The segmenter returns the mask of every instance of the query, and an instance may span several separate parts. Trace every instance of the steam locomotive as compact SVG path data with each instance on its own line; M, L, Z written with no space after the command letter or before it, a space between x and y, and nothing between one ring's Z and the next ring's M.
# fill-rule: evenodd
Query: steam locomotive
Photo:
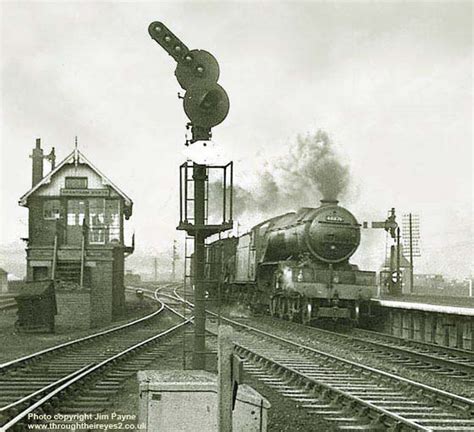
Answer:
M360 226L354 216L346 209L338 205L338 201L322 200L319 208L305 208L269 219L255 226L247 233L241 236L218 240L208 244L207 252L206 280L219 289L223 297L244 302L254 307L267 310L272 316L306 323L321 319L349 320L355 322L369 313L369 300L376 292L376 272L358 270L357 266L350 263L349 259L356 251L360 243Z

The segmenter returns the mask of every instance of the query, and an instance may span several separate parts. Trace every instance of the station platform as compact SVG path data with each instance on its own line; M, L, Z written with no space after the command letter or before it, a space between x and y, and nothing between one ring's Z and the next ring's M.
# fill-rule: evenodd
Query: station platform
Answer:
M434 296L412 295L395 296L391 295L383 295L380 297L372 298L371 301L382 307L410 310L414 310L437 313L453 315L474 316L474 297L450 297Z
M474 299L470 297L450 297L409 295L395 296L383 295L372 299L373 311L378 318L378 326L386 333L396 336L465 350L474 351Z

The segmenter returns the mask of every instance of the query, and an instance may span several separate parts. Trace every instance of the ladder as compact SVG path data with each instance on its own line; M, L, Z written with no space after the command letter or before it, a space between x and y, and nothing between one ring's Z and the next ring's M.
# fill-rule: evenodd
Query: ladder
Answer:
M233 166L232 162L225 165L200 165L188 161L180 166L180 220L178 228L187 232L185 239L184 278L184 299L194 303L194 286L198 281L198 286L202 291L204 306L205 308L211 299L218 302L220 312L221 284L221 274L210 261L209 244L203 240L217 234L221 240L221 233L232 228L232 200ZM202 357L208 354L202 343L206 335L193 333L198 339L190 342L188 336L191 332L185 332L183 339L183 369L187 368L188 360L188 354L193 351L190 347L205 351L196 353L196 364L202 364ZM193 277L195 266L193 266L193 254L196 249L203 262L199 262L199 275L202 271L202 280L195 281ZM203 317L199 317L197 325L200 331L205 331L203 327ZM192 312L187 311L183 304L183 314L186 318L190 317ZM218 259L219 254L213 251L213 259ZM213 187L222 187L221 195ZM222 178L210 177L211 172ZM199 244L194 245L197 237ZM213 290L209 289L213 284ZM218 200L222 201L220 206ZM213 198L212 203L209 198ZM222 220L218 219L222 215ZM212 269L212 279L210 276Z
M205 280L203 281L208 287L207 291L211 294L206 299L206 306L213 303L217 306L218 324L221 322L221 311L223 272L224 265L223 260L223 249L222 244L217 250L217 254L212 261L209 258L209 244L205 244ZM186 235L185 239L184 256L185 254L184 265L183 292L183 296L185 300L194 303L193 274L193 263L192 265L194 246L194 237ZM182 359L183 369L187 368L189 358L193 351L193 344L194 330L190 330L184 332L182 343ZM215 279L209 278L210 274L211 266L217 263L221 264L217 270L219 276ZM188 320L193 315L192 311L187 308L184 303L182 313ZM219 241L222 239L220 231L217 236ZM209 354L213 354L211 351Z

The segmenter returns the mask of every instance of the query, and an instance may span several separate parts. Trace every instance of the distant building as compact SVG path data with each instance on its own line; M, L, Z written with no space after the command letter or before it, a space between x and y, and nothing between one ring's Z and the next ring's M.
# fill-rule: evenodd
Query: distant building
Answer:
M141 277L139 274L135 274L132 270L127 270L125 276L125 284L128 285L139 284L142 282Z
M8 292L8 272L1 268L0 269L0 293L3 293Z
M422 287L429 289L436 290L442 290L447 281L444 279L443 275L439 274L414 274L414 282L415 286Z
M32 188L20 198L19 205L29 208L29 232L27 242L27 280L53 279L57 281L58 313L61 317L61 305L64 305L64 318L77 313L83 327L107 324L122 311L125 303L124 290L124 258L133 252L133 247L126 246L124 240L124 219L130 219L133 204L130 198L88 160L76 147L61 163L54 167L54 148L50 155L45 157L38 138L31 157L33 161ZM43 161L46 157L52 161L52 171L43 177ZM69 295L64 297L61 292Z
M415 283L416 293L437 295L453 297L469 297L472 293L472 281L466 280L446 280L442 274L415 274Z

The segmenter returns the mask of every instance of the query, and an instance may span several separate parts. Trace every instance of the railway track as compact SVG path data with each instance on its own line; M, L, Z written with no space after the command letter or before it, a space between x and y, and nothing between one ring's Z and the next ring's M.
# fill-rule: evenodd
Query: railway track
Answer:
M367 353L391 365L397 365L417 371L425 372L458 381L463 384L474 384L474 352L410 340L376 332L357 329L353 329L349 334L308 326L301 327L301 324L293 323L284 321L285 325L300 329L313 339L326 344L343 343L345 348L358 353ZM474 395L474 387L470 394Z
M469 351L416 341L401 338L376 332L358 329L353 334L344 334L340 332L326 330L314 327L304 326L308 331L315 335L317 340L332 344L338 340L358 353L368 353L381 360L390 362L390 364L402 366L406 368L436 375L458 381L463 384L474 384L474 353ZM469 397L474 397L474 389L468 393ZM302 326L285 320L284 322L296 326Z
M221 318L226 322L240 329L236 336L237 352L246 360L245 369L268 386L272 387L284 396L294 400L304 409L333 423L338 429L347 431L366 430L381 430L462 431L474 431L474 400L438 389L392 374L335 356L247 325L225 318ZM210 323L207 329L216 332L216 326Z
M376 349L380 347L388 352L391 360L396 363L407 363L412 359L419 360L411 367L420 368L435 373L439 373L450 378L461 379L465 382L468 381L474 385L474 353L470 351L442 346L424 342L411 340L372 331L357 329L354 336L350 336L360 348L369 343L368 350L372 346Z
M145 366L168 348L169 338L190 322L181 319L179 324L161 323L161 318L170 312L169 307L161 303L159 308L151 314L126 324L29 355L0 365L0 430L24 430L27 423L44 420L40 414L60 411L63 414L91 412L99 412L108 406L110 397L120 389L122 383L131 375ZM157 331L159 325L167 327Z
M474 401L420 384L410 380L334 356L251 328L253 335L243 334L238 336L238 353L250 361L246 369L265 383L276 389L283 395L291 398L313 413L320 415L326 420L335 422L341 430L358 430L362 428L372 430L385 430L390 427L396 430L474 430L474 421L471 414L474 408Z

